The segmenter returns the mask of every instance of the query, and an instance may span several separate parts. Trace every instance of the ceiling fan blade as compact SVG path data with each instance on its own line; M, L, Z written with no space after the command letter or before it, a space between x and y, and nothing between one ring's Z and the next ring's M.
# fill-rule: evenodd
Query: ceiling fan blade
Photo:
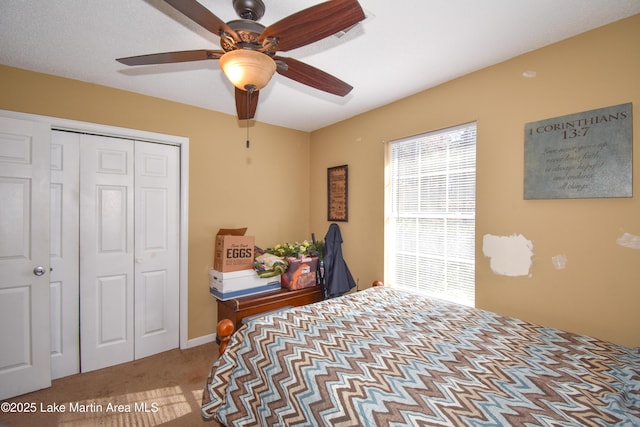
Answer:
M339 96L345 96L354 88L345 82L323 71L312 66L292 58L288 58L277 56L273 58L278 66L275 70L280 74L286 77L317 89Z
M278 40L276 51L288 51L317 41L350 27L363 20L365 16L363 11L357 0L331 0L313 6L291 15L267 27L259 37L261 43L267 38L274 38Z
M235 41L240 41L240 39L236 32L230 28L227 24L211 12L211 11L194 0L163 0L167 3L204 28L213 33L220 36L222 30L234 38Z
M220 50L192 50L186 51L169 52L128 57L115 59L120 63L131 66L184 62L215 59L219 59L225 52Z
M246 120L254 118L257 107L259 95L259 91L257 90L250 92L244 91L236 87L235 92L236 108L238 119L242 120Z

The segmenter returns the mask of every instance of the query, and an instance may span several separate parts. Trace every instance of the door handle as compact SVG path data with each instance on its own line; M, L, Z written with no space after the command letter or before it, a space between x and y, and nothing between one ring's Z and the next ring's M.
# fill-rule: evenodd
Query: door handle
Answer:
M40 266L34 267L33 274L37 276L41 276L45 274L45 270L44 267Z

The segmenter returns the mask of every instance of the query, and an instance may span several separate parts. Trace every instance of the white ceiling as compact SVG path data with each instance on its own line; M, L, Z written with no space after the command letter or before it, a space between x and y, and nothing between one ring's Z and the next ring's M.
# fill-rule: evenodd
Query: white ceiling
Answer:
M330 73L355 87L350 94L342 98L313 89L276 74L268 86L261 91L256 120L299 130L312 131L348 118L493 64L640 12L640 0L359 0L368 18L342 37L332 36L308 46L283 53ZM127 90L235 115L233 88L220 71L217 60L135 67L125 67L114 58L161 52L197 49L219 49L219 38L200 27L161 0L2 0L0 4L0 63L12 66ZM317 0L265 0L266 12L260 22L266 26L300 10L321 2ZM237 19L230 0L198 0L224 21Z

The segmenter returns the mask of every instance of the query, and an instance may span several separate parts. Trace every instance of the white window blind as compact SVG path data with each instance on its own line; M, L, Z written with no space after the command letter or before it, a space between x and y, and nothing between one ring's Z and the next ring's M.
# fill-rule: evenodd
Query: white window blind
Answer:
M476 124L472 123L390 142L390 190L389 194L390 214L386 232L388 237L385 248L390 277L392 285L413 290L471 306L475 305L475 193L476 171Z

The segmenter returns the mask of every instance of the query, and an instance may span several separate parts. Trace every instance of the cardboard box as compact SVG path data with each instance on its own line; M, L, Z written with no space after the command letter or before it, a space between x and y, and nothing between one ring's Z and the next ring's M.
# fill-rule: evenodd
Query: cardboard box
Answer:
M221 300L226 300L281 289L280 276L268 278L260 278L253 269L230 272L220 272L214 269L209 269L210 294Z
M318 257L311 257L297 258L287 257L288 267L285 274L281 275L281 283L283 288L290 290L295 290L315 286L316 284L316 273L318 262Z
M255 236L245 236L246 228L242 229L220 229L215 239L214 261L213 262L214 269L220 272L228 272L244 270L252 268L254 260Z

